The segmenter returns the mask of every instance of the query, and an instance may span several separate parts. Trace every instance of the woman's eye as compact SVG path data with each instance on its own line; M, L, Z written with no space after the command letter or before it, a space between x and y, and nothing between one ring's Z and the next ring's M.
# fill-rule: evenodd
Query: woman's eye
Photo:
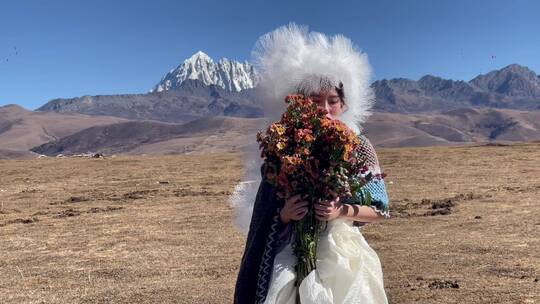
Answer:
M335 104L339 102L339 100L340 102L339 97L330 97L329 99L329 103L331 104Z

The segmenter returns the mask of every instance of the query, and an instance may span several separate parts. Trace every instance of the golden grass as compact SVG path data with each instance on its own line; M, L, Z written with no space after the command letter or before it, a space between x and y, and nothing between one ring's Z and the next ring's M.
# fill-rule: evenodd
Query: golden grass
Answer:
M242 174L241 159L236 153L174 156L123 156L101 159L68 158L0 161L0 303L231 303L235 280L244 244L244 237L232 224L233 212L226 201ZM503 146L378 149L379 157L384 170L391 202L392 219L361 228L367 240L379 255L383 266L386 289L391 303L533 303L539 299L540 256L539 221L540 169L540 143Z

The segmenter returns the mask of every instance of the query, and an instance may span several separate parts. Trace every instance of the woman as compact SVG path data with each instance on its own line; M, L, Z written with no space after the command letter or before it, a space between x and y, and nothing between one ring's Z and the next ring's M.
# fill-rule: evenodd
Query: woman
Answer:
M372 196L371 207L360 205L365 198L359 197L345 199L339 194L332 200L315 205L317 218L328 222L327 229L321 234L317 254L317 269L309 274L302 282L299 288L295 285L295 270L296 258L292 251L292 222L303 218L307 212L307 199L296 196L283 200L277 199L275 188L264 179L264 166L260 167L262 179L257 192L244 253L237 278L234 301L239 304L266 303L294 303L298 295L303 304L318 303L387 303L383 282L381 266L377 255L369 246L356 226L389 217L388 200L383 179L376 154L368 139L361 133L359 124L369 115L368 110L372 103L369 83L366 78L369 74L367 59L353 48L349 40L340 35L329 39L320 33L308 33L306 29L290 24L260 38L256 54L262 74L260 87L266 94L262 99L274 106L279 114L282 110L273 100L283 100L283 96L294 92L308 96L320 107L327 109L329 118L342 120L357 133L362 142L361 151L367 156L369 172L373 177L365 186Z

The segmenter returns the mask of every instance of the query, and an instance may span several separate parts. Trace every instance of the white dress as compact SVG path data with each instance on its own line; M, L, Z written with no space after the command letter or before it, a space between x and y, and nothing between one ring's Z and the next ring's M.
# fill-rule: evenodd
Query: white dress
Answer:
M337 219L329 222L326 230L321 234L317 251L317 268L309 274L302 282L299 289L301 304L351 304L355 303L370 304L388 304L384 288L381 264L377 254L367 243L358 227L353 226L351 220ZM271 281L265 304L295 304L297 289L294 285L296 276L294 268L296 261L291 245L289 244L276 255Z

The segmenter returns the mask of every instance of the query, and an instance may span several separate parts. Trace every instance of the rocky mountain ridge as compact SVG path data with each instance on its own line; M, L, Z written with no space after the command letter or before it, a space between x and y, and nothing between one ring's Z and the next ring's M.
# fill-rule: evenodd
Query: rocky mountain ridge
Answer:
M178 88L164 91L140 94L106 95L88 96L66 99L54 99L35 110L43 112L76 113L91 115L99 115L114 116L137 120L155 120L174 123L184 123L202 117L219 115L241 117L262 117L262 110L254 104L253 89L247 89L240 92L229 91L215 85L205 85L201 81L188 79Z
M514 64L495 71L480 75L469 81L445 79L437 76L427 75L416 81L404 78L386 79L375 81L371 86L376 95L375 111L407 114L416 113L436 113L464 107L487 107L524 110L540 110L540 76L526 67ZM68 113L78 113L90 115L109 115L132 119L150 119L180 123L193 119L210 115L220 115L242 117L260 117L264 115L261 105L256 102L256 88L247 88L240 91L226 89L218 85L212 84L208 85L204 79L185 79L178 85L160 91L156 89L146 94L102 95L63 99L54 99L36 110L41 111Z
M489 107L528 110L540 110L540 76L526 67L513 64L500 69L478 76L467 82L460 80L456 81L430 75L424 76L417 81L403 78L385 79L374 82L372 86L376 96L375 110L386 112L403 113L446 111L457 108L469 106L476 107Z

